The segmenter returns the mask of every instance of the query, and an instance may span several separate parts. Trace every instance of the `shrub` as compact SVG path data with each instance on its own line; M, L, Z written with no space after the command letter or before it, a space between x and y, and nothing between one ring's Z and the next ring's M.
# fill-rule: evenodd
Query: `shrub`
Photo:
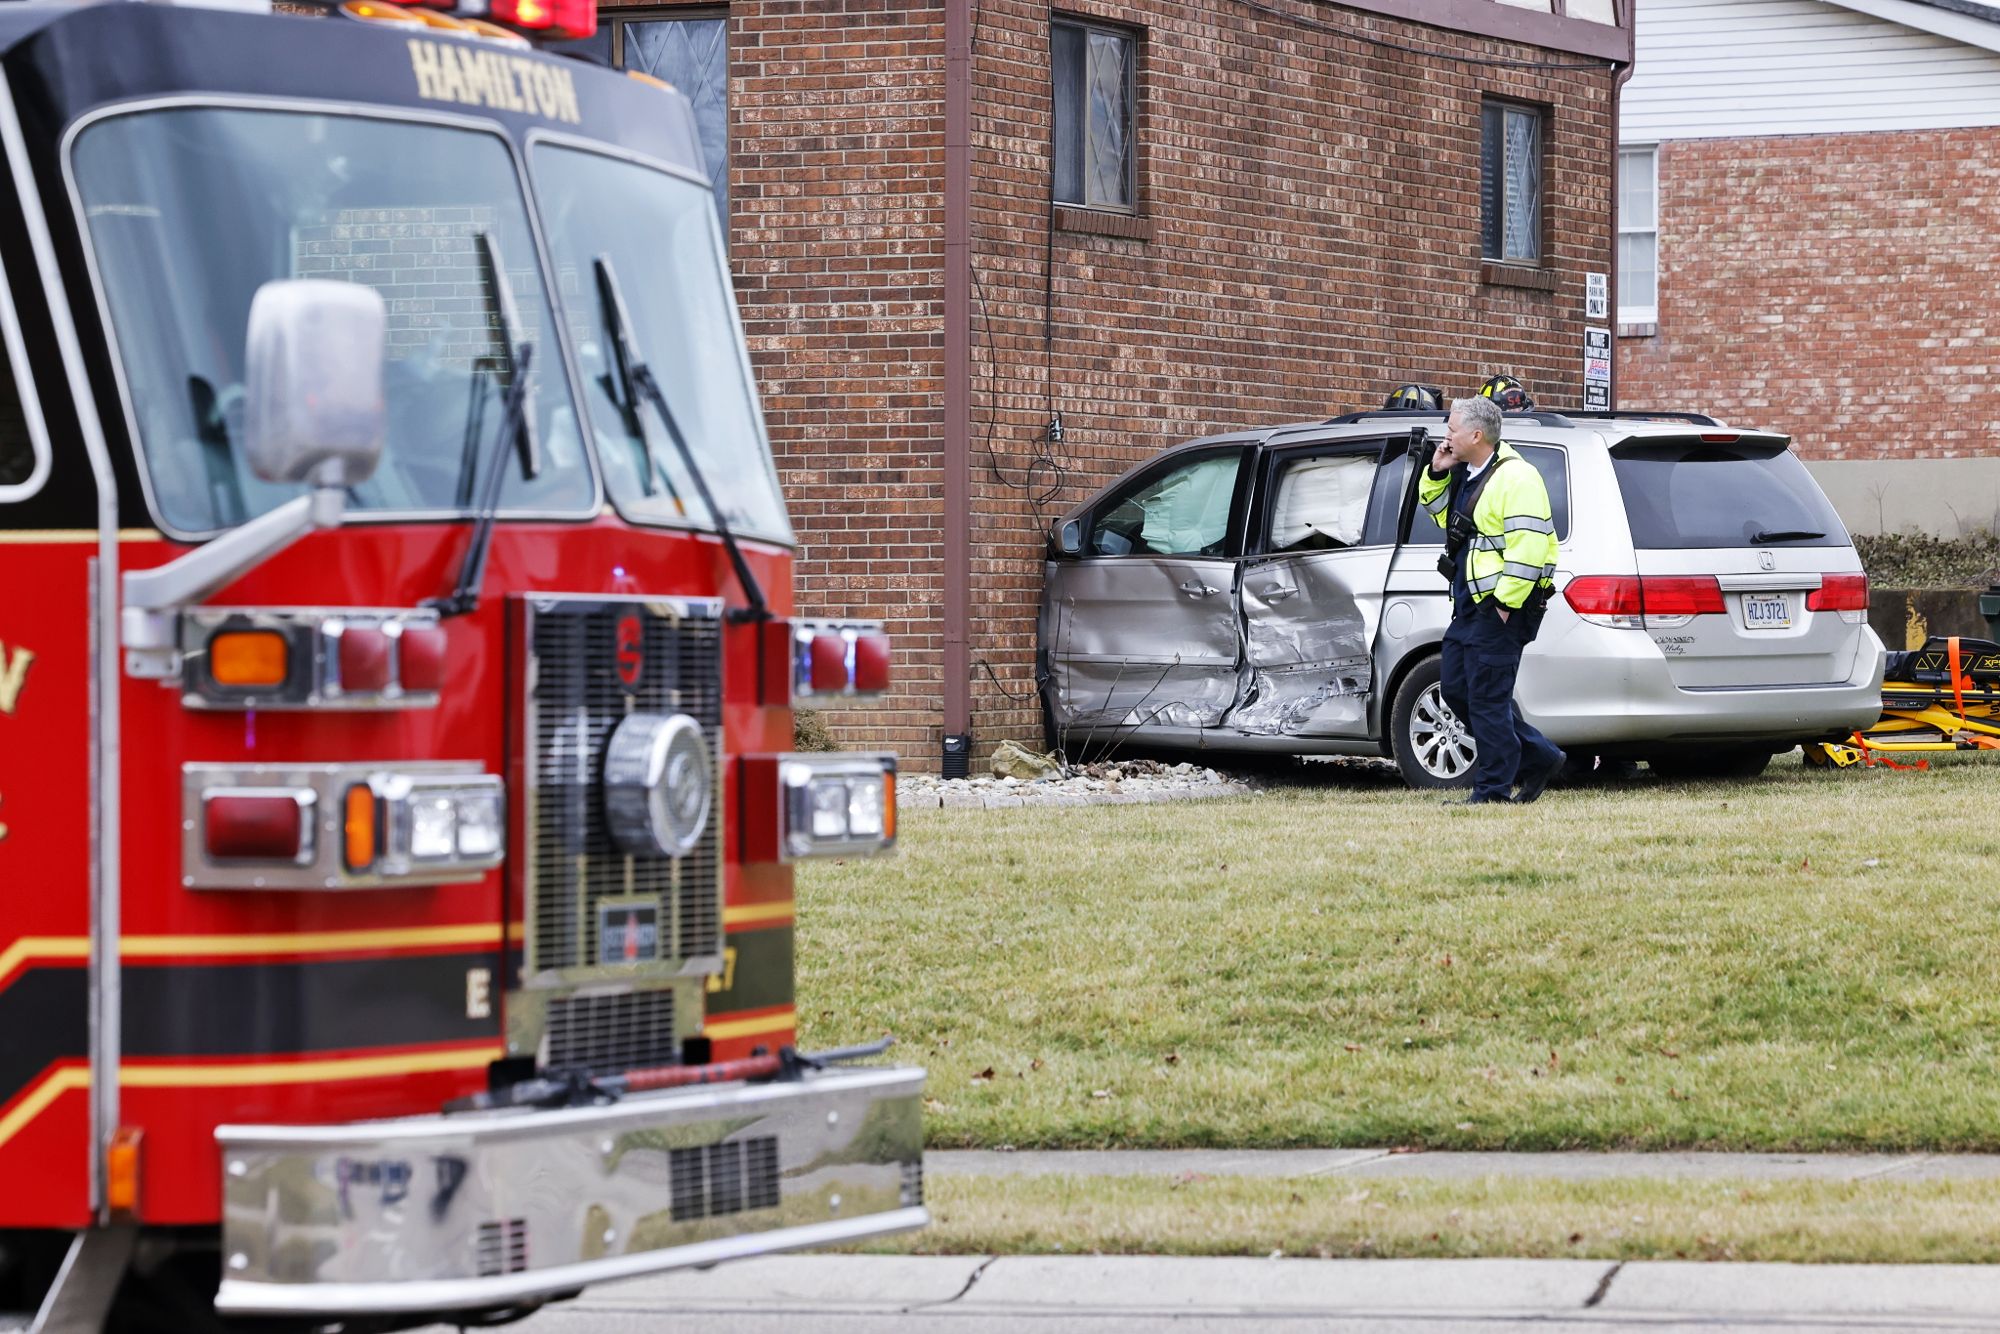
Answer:
M1910 532L1855 537L1855 545L1873 586L1887 588L1983 588L2000 581L2000 537L1990 531L1980 531L1954 538L1940 538L1926 533Z
M834 738L821 713L810 709L797 709L795 713L794 738L795 750L801 752L826 752L837 751L841 748Z

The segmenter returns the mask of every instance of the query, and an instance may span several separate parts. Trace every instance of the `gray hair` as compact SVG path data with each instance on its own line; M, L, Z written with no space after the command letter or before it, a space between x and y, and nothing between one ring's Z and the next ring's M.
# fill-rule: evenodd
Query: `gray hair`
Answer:
M1490 399L1483 397L1471 397L1457 401L1451 410L1459 416L1464 424L1480 431L1487 444L1497 447L1501 440L1503 417L1500 408Z

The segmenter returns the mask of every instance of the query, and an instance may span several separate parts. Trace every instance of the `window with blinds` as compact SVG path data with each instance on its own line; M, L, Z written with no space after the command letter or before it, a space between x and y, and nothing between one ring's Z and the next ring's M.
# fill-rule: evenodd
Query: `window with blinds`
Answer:
M1537 107L1488 99L1482 107L1481 199L1483 259L1509 263L1540 264L1542 256L1542 209L1544 113Z
M1136 211L1136 179L1134 146L1136 38L1129 30L1058 20L1051 23L1054 118L1054 195L1056 202L1074 206Z
M1658 321L1658 226L1657 147L1621 148L1618 159L1618 324L1623 325L1651 325Z

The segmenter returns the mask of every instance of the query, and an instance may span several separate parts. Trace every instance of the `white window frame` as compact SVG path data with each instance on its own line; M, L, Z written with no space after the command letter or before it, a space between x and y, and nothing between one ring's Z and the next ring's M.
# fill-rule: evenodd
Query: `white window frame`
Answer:
M1657 325L1659 316L1658 295L1661 272L1659 238L1660 205L1659 180L1659 143L1621 143L1618 147L1618 160L1614 174L1614 188L1620 192L1618 215L1618 253L1614 255L1614 262L1620 268L1619 303L1615 313L1618 326ZM1654 280L1654 304L1643 306L1626 302L1627 285L1623 280L1622 250L1625 236L1649 235L1652 240ZM1633 225L1623 197L1623 164L1626 154L1647 154L1652 174L1653 215L1650 222L1645 226Z

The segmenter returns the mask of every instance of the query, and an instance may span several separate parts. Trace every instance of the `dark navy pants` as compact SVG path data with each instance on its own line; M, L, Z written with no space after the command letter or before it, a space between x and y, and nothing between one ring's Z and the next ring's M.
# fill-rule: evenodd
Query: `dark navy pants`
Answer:
M1525 720L1513 696L1524 647L1539 627L1540 614L1513 612L1504 624L1494 609L1462 602L1442 641L1441 691L1446 704L1467 724L1477 747L1472 787L1475 795L1506 799L1522 773L1533 774L1552 766L1562 752Z

